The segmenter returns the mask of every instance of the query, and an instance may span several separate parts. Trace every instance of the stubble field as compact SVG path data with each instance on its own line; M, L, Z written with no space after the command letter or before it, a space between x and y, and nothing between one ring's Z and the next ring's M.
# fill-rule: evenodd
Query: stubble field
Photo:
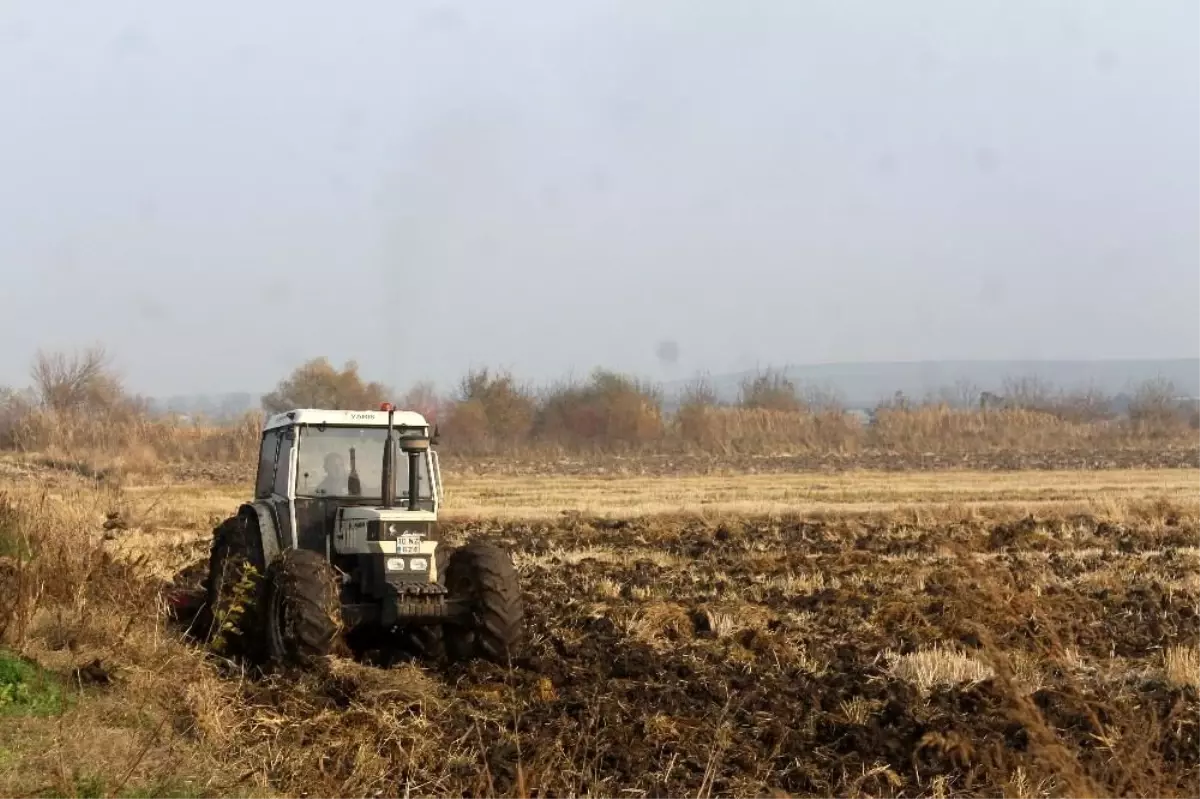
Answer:
M449 467L445 534L490 536L510 548L523 580L532 641L511 666L409 662L384 670L336 660L317 674L259 677L203 651L169 621L161 595L171 579L206 556L210 527L234 509L249 487L188 474L182 483L108 484L26 462L2 467L3 641L14 657L0 666L0 793L72 795L385 795L666 796L771 795L923 796L1196 795L1200 789L1200 538L1200 471L1191 467L1083 469L1068 463L1037 471L973 464L906 469L705 469L686 464L613 462L600 468L500 469L481 463Z

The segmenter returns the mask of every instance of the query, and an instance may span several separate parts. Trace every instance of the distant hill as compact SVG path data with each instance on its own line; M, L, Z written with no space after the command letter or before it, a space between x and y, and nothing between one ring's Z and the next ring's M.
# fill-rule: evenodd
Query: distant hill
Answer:
M247 392L233 392L211 395L182 395L151 399L151 408L153 412L165 414L188 416L197 416L216 421L236 418L246 412L260 408L260 395Z
M812 388L832 392L849 408L869 408L900 391L915 400L946 390L953 391L956 385L969 385L976 390L1001 393L1006 379L1034 378L1062 390L1093 388L1113 396L1132 392L1141 382L1161 377L1172 382L1180 396L1200 397L1200 359L1066 361L952 361L853 363L794 365L779 369L801 389ZM156 412L205 417L212 420L231 419L260 408L261 393L235 392L218 394L175 396L151 400ZM737 401L740 381L756 373L751 371L709 377L722 400ZM673 407L677 396L689 381L679 380L662 384L668 408Z
M1147 380L1162 378L1172 382L1180 396L1200 397L1200 358L1183 359L998 361L950 361L847 363L789 366L779 369L800 388L810 387L835 393L848 407L870 407L900 391L910 398L919 399L959 385L969 385L978 390L1000 393L1007 379L1033 378L1060 390L1094 389L1113 396L1130 392ZM738 397L740 381L757 373L748 371L710 377L713 387L724 401L735 401ZM689 381L674 381L663 386L667 398L674 399Z

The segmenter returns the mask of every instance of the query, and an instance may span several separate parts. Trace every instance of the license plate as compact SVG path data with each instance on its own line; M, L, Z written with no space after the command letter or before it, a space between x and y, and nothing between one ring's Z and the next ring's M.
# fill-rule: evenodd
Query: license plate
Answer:
M400 536L397 540L397 552L400 554L416 554L420 552L420 545L421 539L417 536Z

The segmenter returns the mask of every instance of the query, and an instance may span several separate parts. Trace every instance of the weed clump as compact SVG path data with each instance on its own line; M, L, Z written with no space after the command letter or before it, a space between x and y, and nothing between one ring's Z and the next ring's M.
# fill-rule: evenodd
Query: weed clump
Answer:
M0 650L0 715L7 716L18 714L38 716L47 716L60 713L64 706L62 690L56 678L35 664L25 660L10 652Z

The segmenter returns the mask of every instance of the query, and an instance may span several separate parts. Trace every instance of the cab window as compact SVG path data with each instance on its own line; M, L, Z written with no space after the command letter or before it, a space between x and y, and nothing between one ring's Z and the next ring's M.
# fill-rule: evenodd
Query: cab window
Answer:
M293 431L289 430L282 434L278 452L273 491L276 495L287 496L289 492L290 466L290 456L293 445L294 437Z
M281 435L280 430L272 430L265 433L262 440L255 492L256 498L265 498L270 496L275 478L276 464Z

